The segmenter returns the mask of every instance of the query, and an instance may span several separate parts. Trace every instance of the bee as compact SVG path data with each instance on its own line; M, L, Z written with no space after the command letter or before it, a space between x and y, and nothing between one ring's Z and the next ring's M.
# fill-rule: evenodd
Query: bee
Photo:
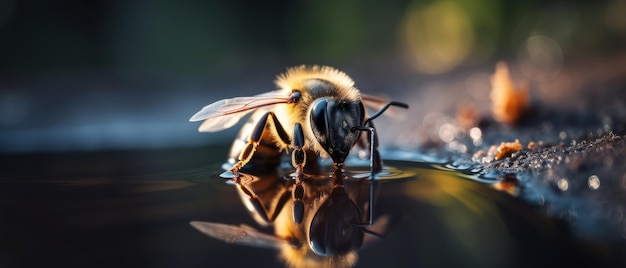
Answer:
M408 108L406 104L362 94L354 85L354 81L345 73L328 66L302 66L288 69L286 73L279 75L275 82L279 89L251 97L237 97L218 101L204 107L190 118L191 122L204 120L198 130L202 132L213 132L230 128L249 112L256 111L240 132L240 137L234 142L230 153L228 170L232 173L234 182L239 179L238 171L248 164L273 169L280 163L281 151L292 148L291 161L296 170L294 178L296 184L292 191L294 202L293 216L296 223L300 223L304 214L304 191L301 179L306 164L316 162L316 155L332 159L334 169L341 170L346 158L357 142L363 148L369 147L370 166L372 175L382 169L382 162L377 146L376 132L372 121L392 106ZM367 118L365 106L379 110ZM366 140L360 139L363 131L369 132ZM238 155L238 160L233 159Z
M218 101L204 107L190 118L191 122L205 120L199 127L199 132L215 132L230 128L249 112L256 111L248 122L242 129L238 138L233 143L228 161L229 166L228 170L236 176L237 172L247 164L269 168L273 168L280 164L280 154L286 149L292 149L292 164L296 169L296 174L302 174L304 166L315 161L306 161L316 155L325 158L331 158L335 168L342 168L346 158L357 142L361 148L370 149L370 160L373 172L381 170L382 162L377 147L377 141L372 121L391 106L409 108L406 104L363 94L354 86L354 81L345 73L328 66L302 66L288 69L285 73L278 76L275 82L279 89L251 97L237 97ZM379 110L371 116L366 118L365 106ZM368 131L369 140L360 139L362 131Z
M303 183L308 184L302 201L310 208L304 216L303 224L298 224L292 219L288 208L295 204L290 197L290 188L295 186L294 180L283 180L277 172L260 175L240 173L241 179L236 183L243 202L255 220L262 226L273 225L274 234L265 233L246 225L233 225L211 222L191 221L192 226L208 236L231 243L278 250L282 259L291 267L351 267L356 264L360 248L378 239L385 230L389 219L387 215L380 216L374 222L373 203L377 180L357 180L344 183L345 175L340 171L335 171L330 177L303 177Z

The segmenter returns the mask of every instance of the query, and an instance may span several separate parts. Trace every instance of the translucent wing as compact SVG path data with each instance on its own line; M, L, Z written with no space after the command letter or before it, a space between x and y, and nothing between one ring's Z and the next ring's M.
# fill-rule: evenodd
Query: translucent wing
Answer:
M235 124L244 116L248 113L258 108L288 102L290 95L281 90L278 90L250 97L237 97L218 101L204 107L189 119L190 122L205 120L199 128L199 132L214 132L226 129L233 126Z
M367 107L371 109L376 111L383 107L389 101L387 98L383 97L364 94L361 93L361 95L362 103Z
M260 232L252 227L243 224L239 226L218 223L195 221L190 222L190 224L199 231L211 237L230 243L249 246L264 248L280 249L286 246L290 246L287 240L275 236Z

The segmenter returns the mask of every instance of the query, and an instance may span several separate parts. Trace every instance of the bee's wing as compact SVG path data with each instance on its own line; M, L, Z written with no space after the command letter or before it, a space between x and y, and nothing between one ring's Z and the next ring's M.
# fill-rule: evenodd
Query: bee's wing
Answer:
M190 122L205 120L199 128L199 132L214 132L226 129L231 127L239 121L244 116L248 113L258 108L288 102L290 96L280 89L262 94L249 97L237 97L218 101L204 107L189 119Z
M361 93L361 99L364 106L373 110L377 111L381 109L385 104L389 102L388 98L383 97L370 95Z
M189 223L199 231L211 237L230 243L263 248L280 249L286 246L289 246L289 242L285 239L275 236L260 232L252 227L243 224L239 226L219 223L193 221Z

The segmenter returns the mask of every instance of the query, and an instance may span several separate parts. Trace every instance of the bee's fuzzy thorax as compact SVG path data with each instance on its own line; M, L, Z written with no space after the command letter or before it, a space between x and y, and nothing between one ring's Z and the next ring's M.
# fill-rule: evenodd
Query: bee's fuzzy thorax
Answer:
M354 87L354 81L345 73L329 66L322 66L314 65L310 66L302 65L301 66L290 68L284 73L278 76L275 82L280 89L293 89L304 81L310 79L320 78L328 81L340 87L349 89Z

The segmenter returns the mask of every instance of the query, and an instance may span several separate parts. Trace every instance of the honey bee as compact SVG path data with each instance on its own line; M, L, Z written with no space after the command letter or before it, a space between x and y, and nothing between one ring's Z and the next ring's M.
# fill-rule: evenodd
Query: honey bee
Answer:
M292 219L289 208L294 206L294 201L290 197L290 188L295 186L294 180L285 180L276 172L257 176L240 172L240 178L237 182L238 191L243 202L259 225L274 225L274 234L265 233L246 225L233 225L211 222L191 221L191 225L208 236L235 244L280 250L280 256L290 267L351 267L356 264L358 257L357 251L362 247L378 239L385 230L389 217L385 215L378 217L374 222L373 203L377 180L353 180L344 184L345 175L340 171L334 171L330 177L314 177L304 176L303 181L307 186L302 200L309 208L301 225Z
M343 72L327 66L301 66L289 69L275 80L278 90L250 97L239 97L217 101L203 108L190 118L191 122L204 120L198 131L215 132L231 127L250 111L257 110L240 132L240 136L232 145L229 161L232 165L227 169L234 175L232 180L237 181L239 177L237 172L247 164L273 169L280 163L281 152L286 149L292 149L292 165L296 168L295 185L292 191L294 202L293 216L296 223L300 223L304 214L304 191L301 176L307 163L316 163L316 155L326 158L332 158L334 169L341 170L350 151L360 141L360 146L365 148L369 143L371 174L373 175L382 169L382 162L377 146L376 130L371 122L391 106L409 108L406 104L362 94L354 85L353 80ZM366 118L365 105L379 109L374 114ZM368 140L359 140L363 131L368 131ZM244 142L241 136L247 136ZM233 160L239 154L238 161Z
M354 86L354 82L348 75L331 67L323 66L303 66L288 69L286 73L279 75L275 82L280 89L251 97L237 97L218 101L204 107L190 118L191 122L205 120L199 127L199 132L214 132L230 128L249 112L256 111L248 122L242 129L238 138L233 143L228 162L228 170L234 174L248 164L259 167L270 169L279 165L281 152L286 149L292 149L292 164L296 169L296 174L301 174L306 165L315 161L315 155L332 159L334 167L342 168L349 153L356 144L365 149L369 149L372 172L380 171L382 163L377 147L377 139L372 121L391 106L409 108L406 104L363 94ZM366 118L365 106L379 111ZM369 133L367 140L360 139L363 130Z

